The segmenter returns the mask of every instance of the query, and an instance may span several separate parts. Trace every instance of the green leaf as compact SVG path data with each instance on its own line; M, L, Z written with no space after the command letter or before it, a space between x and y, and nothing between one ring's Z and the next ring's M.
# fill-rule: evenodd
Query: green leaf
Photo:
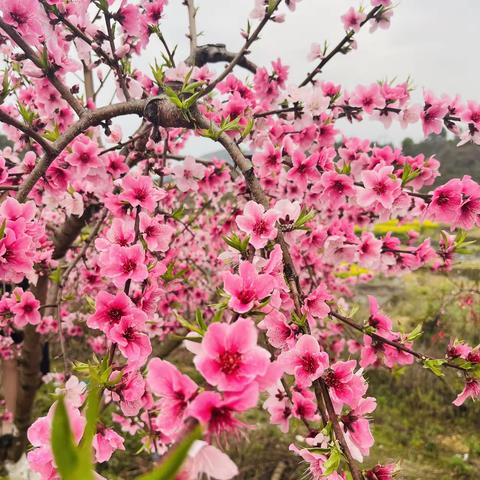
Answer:
M58 266L55 270L50 273L49 278L51 280L55 283L58 284L60 284L62 279L62 272L60 266Z
M420 324L415 327L415 329L408 335L407 339L410 341L412 341L416 339L422 335L423 333L422 328L422 324Z
M308 211L308 210L303 209L299 217L295 222L293 225L293 229L302 229L306 223L307 223L315 217L315 211L313 210Z
M327 460L324 464L324 469L323 476L327 476L332 474L332 473L337 471L340 465L341 457L341 455L339 449L335 446L336 447L332 447L329 458Z
M444 374L440 367L447 362L445 361L447 360L439 359L428 359L423 361L423 367L428 369L437 376L442 377L440 376L444 376Z
M170 451L160 465L160 466L151 472L141 476L136 480L174 480L178 471L179 471L187 456L191 446L195 440L198 440L202 438L202 433L200 425L197 425L191 432Z
M204 332L207 330L207 326L206 324L203 316L203 312L198 308L197 308L195 313L196 321L201 330Z
M51 444L56 466L62 480L93 480L93 468L91 463L85 462L75 444L68 416L63 397L61 397L56 406L52 424Z
M203 336L203 331L195 325L190 322L182 317L181 315L177 314L176 317L177 321L181 324L181 326L190 331L193 331Z
M6 219L4 219L0 227L0 240L4 238L6 227Z

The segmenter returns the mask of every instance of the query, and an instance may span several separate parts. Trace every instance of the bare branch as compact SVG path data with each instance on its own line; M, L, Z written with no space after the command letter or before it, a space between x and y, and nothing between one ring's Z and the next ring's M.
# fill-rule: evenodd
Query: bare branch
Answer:
M188 15L189 31L188 36L190 43L190 50L189 63L193 63L196 57L197 45L197 35L198 37L196 26L196 13L197 11L194 4L194 0L184 0L184 3L187 7L188 11Z
M276 0L274 4L271 7L269 6L267 11L257 27L252 34L249 35L243 46L219 76L211 83L208 86L202 93L202 95L206 95L214 90L218 83L219 83L225 79L239 62L247 53L250 47L258 38L261 32L267 23L272 17L282 0Z
M313 81L315 76L320 73L323 68L334 56L343 51L344 47L348 45L355 33L355 30L350 30L336 46L327 56L323 58L317 66L306 78L299 86L302 87ZM360 26L364 25L382 10L383 6L376 6L370 10L365 19Z

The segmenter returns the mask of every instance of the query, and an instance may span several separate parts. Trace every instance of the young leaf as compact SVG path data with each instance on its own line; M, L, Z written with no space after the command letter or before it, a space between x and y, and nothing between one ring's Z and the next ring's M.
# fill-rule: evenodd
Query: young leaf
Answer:
M425 368L426 368L432 371L435 375L440 377L445 375L444 374L440 368L446 361L442 359L428 359L423 362L424 369Z
M332 447L329 458L328 458L324 464L324 469L323 476L327 477L329 475L337 471L340 465L341 456L340 452L337 447Z
M202 438L202 433L200 425L197 425L193 430L168 453L166 457L156 469L149 473L141 476L136 480L174 480L178 471L179 471L187 456L191 446L195 440L198 440Z
M56 466L62 480L80 480L76 473L79 463L79 457L77 449L75 445L66 408L63 397L58 399L52 423L51 444ZM88 480L87 476L84 480Z

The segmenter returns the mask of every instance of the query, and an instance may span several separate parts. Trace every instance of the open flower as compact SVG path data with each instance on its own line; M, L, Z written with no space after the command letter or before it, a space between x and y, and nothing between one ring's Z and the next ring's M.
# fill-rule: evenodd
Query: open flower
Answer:
M224 290L232 296L228 304L230 308L239 313L246 313L252 308L256 301L260 300L268 296L272 291L272 279L270 275L257 273L254 266L249 262L244 261L239 265L239 274L235 275L230 272L223 272Z
M210 325L201 343L202 349L200 354L196 356L194 362L200 372L210 384L216 386L219 390L236 391L241 390L253 382L257 376L261 376L265 374L269 365L270 353L266 350L257 346L257 330L253 322L248 319L240 319L232 324L214 323Z
M297 342L294 348L280 355L279 360L287 373L294 375L297 385L301 387L307 387L311 385L313 381L319 378L328 366L329 361L327 352L321 351L317 340L312 335L302 335Z
M175 179L177 187L180 191L185 192L189 190L196 191L198 190L198 180L203 179L205 175L206 167L200 163L196 162L195 158L187 155L182 163L178 163L171 168L169 168Z
M236 222L239 228L244 232L250 235L250 243L256 248L263 248L269 240L275 239L277 232L275 224L278 218L278 213L272 209L265 212L265 208L261 205L253 201L249 201L245 206L243 215L236 216Z

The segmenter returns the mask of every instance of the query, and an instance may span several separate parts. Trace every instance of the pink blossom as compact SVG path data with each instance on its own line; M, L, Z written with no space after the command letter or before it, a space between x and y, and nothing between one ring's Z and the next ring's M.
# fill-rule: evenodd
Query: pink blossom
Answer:
M464 389L456 398L452 403L456 406L461 406L469 398L475 399L480 398L480 381L477 379L471 378L467 380Z
M41 316L39 312L40 302L36 299L32 293L28 291L24 292L20 289L16 288L13 295L18 296L19 301L12 306L11 310L14 315L14 322L18 328L24 327L27 324L35 325L39 324L41 320Z
M256 377L264 375L268 369L270 355L268 351L257 346L257 329L251 320L241 318L232 324L212 323L203 337L201 353L195 357L194 362L199 371L211 385L217 386L219 390L236 391L242 390L254 381Z
M350 176L331 171L322 173L320 181L315 184L312 191L321 193L321 199L326 201L328 206L331 208L335 206L338 206L343 203L346 197L355 195L355 192L353 180Z
M365 473L367 480L393 480L397 469L395 464L390 464L386 465L377 465L373 468Z
M96 143L91 140L87 135L80 136L72 143L71 152L65 159L69 164L76 167L78 174L83 177L87 175L89 170L92 168L100 167L102 165L102 161L99 155L99 149Z
M460 212L460 208L462 203L462 192L463 186L461 181L457 179L452 179L444 185L437 187L434 191L427 211L431 219L447 223L451 223L455 221Z
M368 321L369 326L373 327L378 331L381 336L383 336L391 334L392 326L392 322L389 317L383 314L380 310L376 298L370 295L369 294L368 298L370 310L370 315Z
M225 291L232 296L229 302L229 307L239 313L245 313L252 309L256 301L262 300L272 292L272 280L270 275L257 273L254 266L249 262L245 261L240 264L239 269L239 274L235 275L230 272L224 272L223 277Z
M365 20L366 16L363 12L357 11L354 7L350 7L348 11L343 15L342 14L341 19L344 25L345 30L348 31L352 30L356 32L360 30L362 22Z
M369 421L366 415L374 411L376 407L376 400L370 397L360 399L359 404L347 414L341 416L341 420L345 431L345 438L350 447L351 453L358 461L363 461L363 457L368 456L370 449L374 443L374 439L371 433L370 428Z
M100 259L103 266L103 274L111 278L117 288L123 288L126 282L129 280L140 282L146 279L148 275L147 267L145 264L145 255L141 245L136 245L128 247L121 247L117 245L112 245L108 251L101 254Z
M37 0L28 0L20 2L16 0L1 0L0 5L3 15L3 20L8 24L14 27L22 37L37 44L39 43L39 37L43 34L41 22L40 23L41 14Z
M324 375L325 382L328 387L333 401L340 404L346 404L351 407L355 407L364 393L366 392L367 386L365 380L359 375L353 373L356 366L356 360L340 361L333 364L326 371Z
M199 394L193 401L189 409L189 414L202 423L208 426L208 430L211 434L218 435L225 432L232 432L246 426L246 425L236 418L234 414L246 411L255 406L258 400L258 389L257 385L253 383L239 392L224 393L223 399L219 393L211 391L207 391Z
M365 188L359 188L357 195L357 201L361 207L369 207L378 203L381 206L386 209L391 209L395 200L401 194L401 184L400 180L396 178L392 178L393 166L381 166L380 168L370 171L362 171L361 178Z
M256 248L263 248L269 240L275 239L277 232L275 224L279 215L273 210L267 210L261 205L253 201L250 201L245 205L243 215L236 216L236 222L239 228L244 232L250 235L250 243Z
M204 179L206 167L200 163L197 162L193 156L186 156L182 163L178 162L170 170L174 177L178 188L180 191L185 192L189 190L196 191L198 190L198 180Z
M174 433L181 425L184 413L189 403L195 395L198 389L197 385L186 375L180 373L176 367L170 363L157 358L152 358L148 364L147 383L153 393L160 397L160 413L159 422L162 428L168 433Z
M306 297L304 303L302 310L308 317L310 322L313 318L322 319L326 317L330 311L330 307L325 302L333 300L333 296L329 294L326 288L326 284L321 284Z
M188 475L188 480L195 480L205 475L209 478L216 480L229 480L235 477L239 472L237 467L233 461L224 453L214 446L210 445L203 441L195 441L189 451L188 457L185 468Z
M362 108L366 113L371 114L374 112L374 109L381 109L385 107L385 98L382 96L380 86L377 84L372 84L369 86L365 86L361 85L357 86L355 90L351 96L349 102L351 106L356 107Z
M149 212L153 212L156 206L156 203L165 196L164 190L154 189L151 177L147 176L134 176L128 175L123 178L122 183L123 191L120 195L120 199L129 203L133 207L141 207L145 209Z
M358 252L359 262L360 265L368 268L376 266L380 260L380 255L381 257L383 243L382 240L375 238L374 234L370 232L362 232L361 241Z
M307 387L311 385L313 381L320 377L328 366L329 361L327 353L320 350L320 347L316 339L310 335L302 335L298 340L294 348L286 352L281 353L279 359L284 367L286 372L294 375L297 385L301 387Z
M307 158L302 150L294 150L292 157L292 168L288 171L287 178L296 184L302 193L306 188L309 181L313 182L320 179L320 174L317 169L318 155L314 154Z
M99 329L106 333L124 317L133 314L134 306L131 300L124 292L120 292L115 295L110 294L104 291L100 291L95 299L96 309L95 313L88 318L87 323L87 327L92 328Z
M425 105L423 110L420 115L425 136L429 135L431 133L440 134L444 124L443 120L448 112L448 106L442 101L437 99L429 92L425 92L424 96L425 98Z
M123 438L119 435L112 429L105 429L94 436L92 444L95 451L95 458L97 462L102 463L110 460L112 455L115 450L125 450Z
M157 218L148 216L145 212L140 212L140 230L147 245L150 250L155 252L156 251L164 252L168 250L172 236L175 230L172 226L162 222Z
M143 331L145 324L145 314L138 310L130 315L122 317L119 322L112 327L108 334L109 338L118 345L120 351L129 361L129 366L131 367L143 365L150 354L152 350L151 344L149 338Z

